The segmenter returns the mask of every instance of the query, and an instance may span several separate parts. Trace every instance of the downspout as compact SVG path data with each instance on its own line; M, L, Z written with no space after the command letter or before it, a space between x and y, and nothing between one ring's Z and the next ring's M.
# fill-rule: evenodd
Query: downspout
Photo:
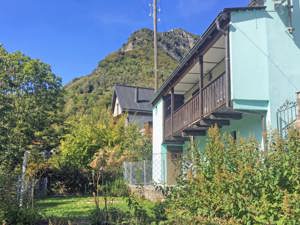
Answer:
M228 27L225 36L225 57L226 81L227 86L226 87L226 107L230 108L231 106L231 73L230 60L231 62L230 55L230 36L229 38L230 32Z
M230 71L230 60L229 45L230 47L229 38L229 27L228 25L224 28L221 27L220 20L225 20L229 18L227 17L230 17L228 13L222 13L216 20L215 22L217 30L222 33L225 37L225 51L226 77L226 83L227 81L226 88L226 107L228 107L229 108L231 104L230 102L231 95L230 97L231 92L231 88Z

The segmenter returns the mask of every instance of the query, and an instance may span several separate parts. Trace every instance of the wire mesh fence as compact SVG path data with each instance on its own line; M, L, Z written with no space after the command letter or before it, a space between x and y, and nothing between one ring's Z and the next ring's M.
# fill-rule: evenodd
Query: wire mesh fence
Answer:
M124 180L130 185L142 185L144 186L156 184L166 185L172 185L176 183L176 180L182 171L182 154L177 152L169 152L165 153L157 153L152 155L152 160L145 160L133 162L124 162L123 165Z
M127 183L131 185L148 185L152 184L152 161L148 160L142 160L144 161L130 162L125 162L123 163L124 173L124 178Z

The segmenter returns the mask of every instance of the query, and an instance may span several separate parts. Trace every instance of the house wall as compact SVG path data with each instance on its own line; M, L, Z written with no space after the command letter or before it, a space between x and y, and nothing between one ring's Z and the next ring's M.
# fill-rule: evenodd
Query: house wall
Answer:
M113 112L113 116L115 117L121 114L122 113L122 109L119 103L119 101L117 97L116 99Z
M233 108L241 110L267 110L269 97L269 91L268 60L266 56L267 51L266 28L266 13L262 10L251 10L247 11L242 11L232 12L231 16L230 33L230 62L231 84L231 99L233 103Z
M293 24L296 30L292 35L287 30L288 14L286 6L275 9L273 0L266 0L267 10L257 10L233 12L231 16L232 21L230 25L231 90L231 96L234 108L241 110L267 111L267 128L272 129L277 128L276 110L287 100L296 100L296 92L300 90L300 65L299 61L300 57L300 8L299 6L300 0L294 0Z
M225 126L220 129L221 134L229 134L234 131L238 132L237 133L237 138L255 138L258 142L258 143L262 145L262 128L261 115L258 113L247 113L243 114L243 118L240 120L231 120L230 122L230 126ZM205 146L207 142L207 136L202 136L195 138L195 140L200 151L204 150ZM188 144L185 145L188 146Z
M272 129L277 128L277 122L276 113L278 108L287 100L296 100L296 92L300 90L300 0L293 0L293 25L295 29L292 35L287 31L288 23L287 7L274 8L274 0L266 0L267 10L261 10L237 11L231 13L231 21L229 29L231 86L231 98L234 109L244 111L242 120L231 120L230 126L224 126L221 130L222 133L227 132L237 131L238 136L246 138L251 137L255 137L262 144L262 115L267 116L267 128ZM153 167L154 181L163 181L166 162L165 154L168 147L162 145L163 135L163 112L162 102L160 102L154 107L153 120L154 130L153 147L154 151L153 158ZM194 138L198 144L199 149L203 149L207 140L207 136ZM161 173L154 174L158 167Z
M293 25L295 29L294 33L290 34L287 30L288 24L288 9L281 7L275 9L273 1L267 0L267 12L269 16L267 20L267 34L268 52L269 58L268 62L270 81L269 87L270 105L270 115L268 119L274 129L276 122L276 112L281 105L287 100L296 101L296 94L300 89L300 15L300 0L293 0Z
M145 123L152 122L152 115L150 114L133 113L128 113L128 123L132 124L133 123L140 127L140 128L144 128Z
M163 145L163 119L164 103L162 99L153 107L153 137L152 141L153 146L152 159L153 164L152 165L152 171L153 181L157 183L164 183L165 179L166 157L166 146Z

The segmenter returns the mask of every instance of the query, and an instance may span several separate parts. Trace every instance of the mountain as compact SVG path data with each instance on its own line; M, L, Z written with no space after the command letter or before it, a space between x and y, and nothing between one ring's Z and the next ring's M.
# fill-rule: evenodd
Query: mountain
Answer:
M108 106L111 99L111 91L114 84L121 83L146 87L153 87L154 82L153 73L153 31L149 29L142 29L133 33L125 44L117 51L110 54L104 60L100 61L98 65L90 75L74 79L72 82L65 86L66 94L66 101L65 112L69 115L80 112L87 112L95 106ZM174 70L180 59L192 48L199 37L181 29L174 29L170 31L158 33L158 65L160 84Z

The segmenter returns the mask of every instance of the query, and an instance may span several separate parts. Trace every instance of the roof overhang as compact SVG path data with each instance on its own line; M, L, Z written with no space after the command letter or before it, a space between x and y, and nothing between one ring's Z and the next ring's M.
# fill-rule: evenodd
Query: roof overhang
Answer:
M137 114L141 114L152 115L152 111L144 110L129 109L122 109L122 111L126 113Z
M216 17L208 28L204 33L201 38L197 41L195 45L186 55L179 63L177 67L164 83L162 85L155 94L151 102L154 106L158 102L160 98L170 92L171 89L184 72L191 68L195 64L195 60L198 60L196 56L208 50L210 46L210 43L212 43L223 35L224 35L224 30L230 22L230 18L231 12L239 11L258 10L266 9L266 6L257 6L253 7L244 7L230 8L226 8Z

